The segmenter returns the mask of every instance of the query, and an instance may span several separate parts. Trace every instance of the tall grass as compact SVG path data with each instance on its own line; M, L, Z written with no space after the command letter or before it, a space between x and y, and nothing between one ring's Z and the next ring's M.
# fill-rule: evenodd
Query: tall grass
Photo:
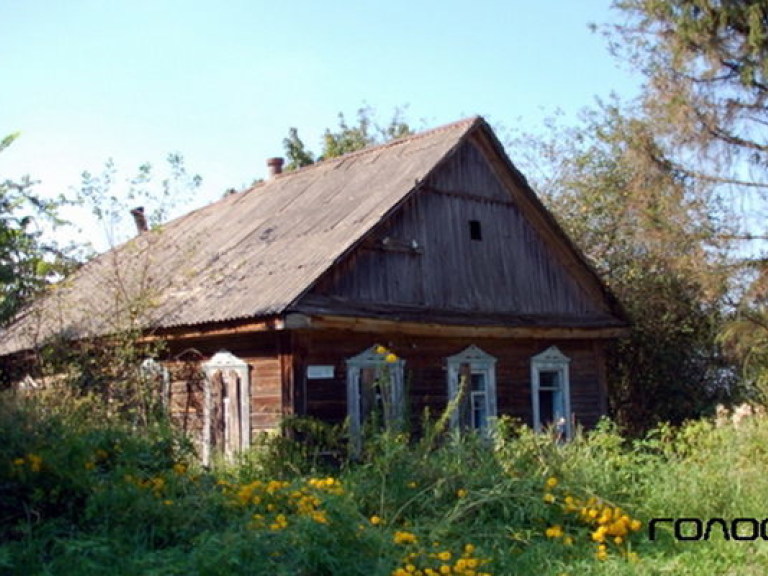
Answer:
M641 440L627 440L608 422L564 445L503 420L493 438L451 434L411 441L405 434L382 433L369 439L356 462L315 457L319 451L307 449L309 432L336 448L342 444L320 425L305 423L304 443L275 438L237 461L206 470L198 466L188 445L162 425L140 431L116 424L100 425L77 411L56 413L3 397L0 414L0 574L228 575L233 574L337 575L470 574L520 575L695 574L763 574L768 566L768 543L726 540L716 531L709 541L677 541L671 522L658 529L657 539L650 541L646 527L651 518L766 518L768 483L768 419L756 416L743 420L738 427L699 420L677 429L661 426Z

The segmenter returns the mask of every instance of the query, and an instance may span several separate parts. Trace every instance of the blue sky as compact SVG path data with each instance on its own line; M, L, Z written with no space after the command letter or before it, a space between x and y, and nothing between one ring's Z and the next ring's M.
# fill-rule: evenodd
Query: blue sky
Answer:
M0 93L0 135L21 131L21 138L0 157L0 178L29 174L40 181L39 191L52 195L78 183L82 170L98 171L110 156L128 174L144 161L160 165L168 152L181 152L189 168L204 178L195 206L215 200L228 188L240 188L266 173L265 158L282 154L282 140L293 125L310 148L318 150L323 129L335 125L339 111L354 119L355 111L366 103L376 109L378 119L384 123L397 107L406 107L406 118L418 128L432 127L479 113L495 125L541 130L545 118L559 108L569 116L614 91L627 98L635 93L639 79L622 70L609 54L603 37L588 30L588 23L616 20L607 0L483 1L410 1L263 2L255 0L182 1L2 0L0 4L0 63L3 87Z

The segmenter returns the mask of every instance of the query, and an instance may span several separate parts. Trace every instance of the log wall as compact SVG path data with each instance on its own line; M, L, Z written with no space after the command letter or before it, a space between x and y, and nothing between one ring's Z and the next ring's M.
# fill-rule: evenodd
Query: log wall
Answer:
M284 413L284 396L291 397L283 387L283 371L281 349L283 336L276 333L262 333L201 339L191 342L170 342L165 364L171 374L170 401L169 406L172 419L196 445L201 446L204 417L204 379L202 365L219 351L226 350L248 363L250 370L250 421L252 436L273 431L277 428Z
M459 352L473 344L496 358L497 391L498 413L517 418L529 425L533 425L530 389L530 358L554 344L571 359L570 370L571 407L579 424L591 428L605 412L604 383L601 376L603 359L600 345L592 341L552 341L530 340L405 337L394 334L365 334L342 332L305 332L299 338L302 353L296 356L295 375L297 390L301 390L302 403L296 409L307 415L331 422L342 422L347 415L346 398L346 360L375 344L383 344L405 360L405 374L407 406L413 425L417 425L425 409L435 416L445 408L447 401L446 358ZM307 379L306 374L307 365L334 365L334 377L330 379Z

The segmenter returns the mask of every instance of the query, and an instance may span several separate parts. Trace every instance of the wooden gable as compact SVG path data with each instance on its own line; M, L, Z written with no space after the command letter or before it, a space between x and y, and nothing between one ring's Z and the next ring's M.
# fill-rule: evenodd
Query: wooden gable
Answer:
M562 232L505 157L499 157L488 128L484 124L422 181L394 214L380 224L352 253L330 270L294 308L299 312L374 315L398 314L405 319L483 323L504 325L609 326L623 323L597 277L565 238Z

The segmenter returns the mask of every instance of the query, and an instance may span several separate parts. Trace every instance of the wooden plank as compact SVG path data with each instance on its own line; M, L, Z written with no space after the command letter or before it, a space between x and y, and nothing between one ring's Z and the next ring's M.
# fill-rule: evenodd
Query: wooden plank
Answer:
M266 332L285 329L282 317L274 316L255 321L251 320L246 322L223 325L219 324L194 326L170 330L156 330L141 337L140 342L169 341L203 339L219 336L227 336L237 334L247 334L257 332Z
M573 328L567 327L535 327L467 326L431 323L409 322L382 319L324 315L311 316L310 325L312 330L340 330L369 333L380 333L393 332L405 335L431 335L437 337L503 338L560 339L583 339L587 338L610 339L625 336L629 329L622 327Z

